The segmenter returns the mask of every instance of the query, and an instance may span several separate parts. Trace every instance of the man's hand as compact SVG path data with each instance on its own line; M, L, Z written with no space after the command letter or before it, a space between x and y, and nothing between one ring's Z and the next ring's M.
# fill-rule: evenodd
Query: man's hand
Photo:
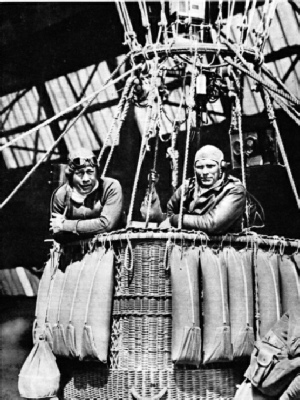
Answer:
M65 220L65 216L61 214L57 213L52 213L52 217L50 219L50 232L51 230L53 234L57 233L63 230L63 223Z

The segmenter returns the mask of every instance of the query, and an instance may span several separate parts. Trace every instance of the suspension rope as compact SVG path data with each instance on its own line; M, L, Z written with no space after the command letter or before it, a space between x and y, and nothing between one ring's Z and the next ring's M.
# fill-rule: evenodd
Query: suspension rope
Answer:
M152 40L151 27L149 22L147 9L145 0L138 0L138 2L141 14L142 24L146 29L147 30L146 37L146 43L149 44L147 45L152 44Z
M299 126L300 126L300 115L296 110L292 108L283 101L275 94L269 91L268 92L269 94L273 99L287 114L290 118L294 120L295 123Z
M273 74L271 70L264 64L261 67L262 72L266 74L269 78L276 82L283 90L297 101L297 98L279 78Z
M251 9L249 13L248 23L246 35L245 42L245 44L248 38L249 34L249 33L251 29L252 23L254 16L254 15L256 8L256 4L257 0L253 0Z
M232 74L234 79L237 92L235 98L235 109L239 134L240 147L241 163L242 182L245 188L246 188L246 176L245 169L244 148L243 142L242 123L242 109L240 95L241 91L239 79L232 71Z
M143 134L142 141L140 148L139 156L138 161L132 192L132 196L128 213L127 222L127 229L131 225L134 205L140 173L141 168L147 149L147 145L149 137L149 131L155 98L157 96L157 92L156 83L158 74L158 70L157 66L158 60L156 59L153 73L151 79L149 95L148 96L147 113L145 121L145 129Z
M67 132L68 131L64 131L53 144L51 147L45 154L32 168L25 176L21 181L10 194L0 205L0 210L5 206L18 191L27 181L30 177L38 168L48 157L52 152L57 145ZM113 81L109 84L102 87L102 89L97 91L97 93L99 93L103 90L120 80L122 79L130 73L131 73L141 67L141 63L129 71L123 74L118 78ZM83 99L86 101L87 98Z
M100 165L100 162L103 156L105 150L108 145L109 140L116 125L119 121L121 117L122 111L122 109L127 100L128 96L128 94L133 84L135 78L133 77L129 77L126 83L120 100L118 105L116 114L112 123L110 129L107 133L97 160L98 165Z
M190 90L189 97L188 112L187 131L186 140L185 157L182 176L182 186L180 206L178 226L179 229L182 229L183 210L183 206L185 197L185 188L186 184L185 183L187 171L188 161L189 149L191 132L192 124L192 118L193 110L195 103L195 99L196 77L197 73L196 64L197 55L197 51L195 48L195 53L192 73Z
M127 8L125 1L115 1L116 6L119 14L120 20L123 26L125 35L125 43L123 43L129 46L131 50L136 50L141 48L141 47L137 41L136 36L136 34L133 29L130 17L129 16Z
M114 149L120 136L120 132L123 124L125 120L129 109L130 103L131 97L132 99L134 87L132 85L130 91L130 92L126 99L125 105L119 120L118 123L117 129L115 133L115 137L112 144L105 166L103 170L102 176L104 177L105 176L110 162L113 154Z
M261 92L262 97L265 104L268 115L270 122L274 128L276 135L276 136L281 153L285 167L286 168L290 183L295 197L298 208L300 209L300 200L296 186L290 167L281 136L277 122L273 106L270 97L268 93L265 89L262 89Z
M146 217L145 228L149 227L148 226L150 215L150 211L151 209L152 197L155 183L152 179L150 184L149 191L147 207L147 212ZM156 136L155 145L154 158L152 171L155 172L156 172L157 160L158 155L159 139L159 131L160 127L159 122L156 127Z
M117 78L111 82L102 86L102 88L94 92L62 111L35 127L13 139L7 143L6 143L0 147L0 152L6 148L13 145L13 144L27 136L32 134L36 132L40 129L48 125L59 118L75 108L90 100L93 101L99 93L107 89L111 86L123 79L128 75L136 70L141 68L141 64L140 64L130 69L132 70L127 71ZM84 108L83 108L79 114L75 119L74 124L80 116L84 113L89 104ZM62 135L65 135L71 127L73 125L69 125L67 129ZM59 136L59 140L61 139Z
M252 70L251 71L242 67L238 64L233 61L228 57L225 57L225 61L229 64L233 66L237 69L246 74L253 79L260 83L267 88L280 96L297 105L300 105L300 101L298 99L296 100L291 96L282 91L265 81L256 73ZM245 62L248 68L249 68L246 62Z

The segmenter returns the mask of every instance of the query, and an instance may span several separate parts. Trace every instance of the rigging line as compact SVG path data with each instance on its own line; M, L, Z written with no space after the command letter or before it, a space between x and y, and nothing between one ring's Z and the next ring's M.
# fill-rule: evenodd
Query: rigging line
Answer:
M229 64L235 67L241 71L245 73L253 79L257 81L269 89L293 103L297 105L300 105L300 101L298 99L294 99L294 98L265 81L252 69L250 70L249 66L245 59L241 56L233 45L229 41L224 38L224 40L226 44L237 56L242 63L247 69L244 68L239 65L231 60L229 57L225 57L225 61Z
M295 123L299 126L300 126L300 114L295 110L281 100L281 98L275 94L270 91L268 91L269 94L274 100L287 114L290 118L294 120Z
M151 77L150 88L148 99L147 112L145 122L145 127L144 131L142 135L142 140L139 153L138 162L135 175L134 180L131 199L127 219L127 223L126 228L130 227L132 220L135 198L137 190L140 173L142 165L147 149L147 145L149 138L149 131L151 123L151 119L153 111L153 105L155 100L156 92L157 94L156 87L157 78L159 70L155 62L155 67Z
M298 99L296 97L288 88L278 77L274 75L270 69L264 64L261 67L262 72L266 74L269 78L276 82L284 91L296 100Z
M197 71L196 67L197 53L197 48L195 45L195 51L193 67L191 81L189 97L188 112L187 130L185 156L182 177L182 187L180 203L179 217L178 226L179 229L182 229L183 211L183 207L185 194L186 178L188 163L188 157L191 131L192 127L192 115L193 109L195 102L195 95L196 79Z
M4 201L0 204L0 210L6 205L17 192L26 182L29 178L38 168L48 157L60 141L65 135L68 131L68 128L67 130L63 132L53 144L51 147L45 154L32 168ZM141 67L141 63L139 65L129 71L125 74L131 73L135 70ZM120 79L124 77L125 73L120 76L121 77L111 82L113 83ZM76 121L85 110L84 108L80 114L75 118ZM108 84L110 85L106 85L101 89L104 89L112 84ZM114 72L117 71L116 69ZM75 120L74 123L76 122ZM36 128L35 131L37 130Z
M253 0L252 5L252 7L249 13L248 24L246 35L245 42L246 43L250 33L251 29L252 23L254 16L255 13L257 0Z
M292 174L287 156L281 136L279 128L277 122L273 106L269 95L267 91L267 90L264 89L260 91L267 111L270 122L273 126L276 134L276 138L278 143L283 160L289 179L291 187L293 191L296 201L298 207L300 210L300 199L299 197L297 188Z
M104 167L102 175L103 177L105 176L110 162L113 154L114 149L120 136L120 132L123 124L125 120L129 109L130 103L130 101L133 95L134 86L132 85L130 89L129 95L126 98L126 99L122 113L119 119L118 120L118 124L117 129L115 133L115 137L112 144L111 148Z
M231 0L232 1L232 5L230 9L230 0L229 0L228 1L228 16L226 30L226 38L228 39L229 37L231 25L235 4L235 0Z
M152 40L151 27L149 21L147 9L146 5L145 0L138 0L138 2L141 14L142 22L142 24L147 31L146 36L146 43L148 44L152 44Z
M141 64L137 65L130 70L124 73L120 76L111 82L106 84L101 88L82 99L76 103L72 105L35 127L13 139L7 143L6 143L0 147L0 152L6 148L12 145L19 140L31 134L48 125L70 111L88 101L93 101L97 96L101 92L123 79L128 75L136 70L141 68ZM90 104L89 102L81 111L74 122L79 118ZM71 125L66 129L68 130L62 133L64 134L70 129L72 125Z
M266 19L266 23L265 30L263 34L262 41L260 48L260 51L262 51L269 36L269 33L272 21L274 17L276 8L278 3L278 0L273 0L269 7L269 10Z
M109 131L107 133L97 160L98 165L100 165L100 162L103 156L105 150L108 144L108 142L112 134L114 128L117 123L120 119L122 110L127 99L127 96L132 85L133 85L134 79L133 77L129 77L125 85L121 98L117 107L117 111L114 118Z

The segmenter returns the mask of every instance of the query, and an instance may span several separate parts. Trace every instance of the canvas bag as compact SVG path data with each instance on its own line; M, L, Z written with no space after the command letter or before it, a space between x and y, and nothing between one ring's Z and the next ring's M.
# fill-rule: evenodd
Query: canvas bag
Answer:
M220 361L228 361L232 360L232 351L229 320L228 295L227 268L221 251L205 247L200 252L200 260L202 277L203 293L204 322L203 343L204 356L203 363L208 363Z
M87 301L84 310L84 321L81 332L82 336L80 352L80 360L98 360L104 363L108 362L107 361L109 344L111 335L111 323L114 283L114 252L111 247L104 254L100 248L96 260L95 267L88 293Z
M35 344L37 337L44 332L48 305L49 300L50 292L52 288L54 277L56 273L58 267L60 254L57 247L53 247L50 252L50 258L47 262L44 269L42 277L39 283L35 314L36 318L33 325L33 343Z
M56 363L56 359L51 350L49 345L42 335L37 340L37 341L23 365L20 372L18 382L18 389L21 396L29 399L46 398L55 396L59 388L60 378L60 373Z
M239 251L231 246L223 248L224 257L227 267L228 273L229 295L229 307L231 334L231 339L233 350L233 358L236 359L246 356L250 356L252 352L254 344L254 329L253 325L254 319L253 285L252 260L252 251L244 249Z
M201 360L201 343L200 320L200 297L199 266L199 248L185 248L175 245L172 250L170 258L172 293L172 361L181 364L199 365Z
M295 305L300 304L300 271L297 267L294 256L282 255L279 259L279 270L281 286L282 308L282 313L286 312Z
M260 317L260 323L259 336L262 338L281 317L281 308L280 299L279 278L278 255L273 252L265 251L258 247L256 262L256 270L258 290L258 305Z

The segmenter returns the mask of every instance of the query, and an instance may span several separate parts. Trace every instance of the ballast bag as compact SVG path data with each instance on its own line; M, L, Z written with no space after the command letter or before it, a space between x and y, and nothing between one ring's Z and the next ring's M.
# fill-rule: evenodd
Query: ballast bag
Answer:
M34 345L39 336L43 331L45 327L46 314L47 310L48 299L50 287L51 275L52 275L51 270L51 259L46 264L43 273L42 277L40 281L38 290L36 306L35 315L36 318L33 327L33 339Z
M233 358L235 359L246 356L250 356L254 345L254 330L253 326L254 318L253 287L252 266L252 251L244 250L245 249L239 251L230 246L223 249L224 254L224 258L226 262L228 273L229 301L229 309L231 333L231 340L233 352Z
M297 267L294 256L282 255L284 256L279 257L279 270L281 286L282 309L282 313L286 312L295 305L300 304L300 271Z
M114 281L114 253L111 248L104 253L102 249L98 249L92 256L94 265L90 283L87 292L87 300L83 308L84 316L84 322L80 333L82 336L80 352L80 360L96 359L104 363L107 362L110 333L113 295Z
M74 262L68 265L64 273L64 278L60 284L56 289L58 293L55 303L53 305L53 310L50 315L50 319L51 323L54 328L54 346L53 350L54 354L63 356L76 357L80 354L76 351L74 326L72 324L72 306L75 300L77 291L76 286L80 278L80 274L84 265L83 260Z
M18 389L21 397L24 397L28 399L47 398L55 396L59 388L60 378L60 373L56 363L56 359L52 352L48 343L42 338L38 338L33 348L24 363L20 372L18 382Z
M258 291L258 305L260 317L260 323L259 336L262 338L280 318L281 314L279 283L278 254L267 252L259 248L257 251L256 268Z
M178 364L182 364L199 365L201 361L201 342L200 319L200 295L199 290L200 286L199 279L199 249L195 248L185 248L175 245L172 250L170 258L172 293L172 360Z
M203 348L204 352L204 358L203 363L208 363L220 361L227 361L232 360L232 352L229 319L228 298L227 269L221 251L215 251L208 247L200 251L200 259L202 276L203 294L204 320Z

